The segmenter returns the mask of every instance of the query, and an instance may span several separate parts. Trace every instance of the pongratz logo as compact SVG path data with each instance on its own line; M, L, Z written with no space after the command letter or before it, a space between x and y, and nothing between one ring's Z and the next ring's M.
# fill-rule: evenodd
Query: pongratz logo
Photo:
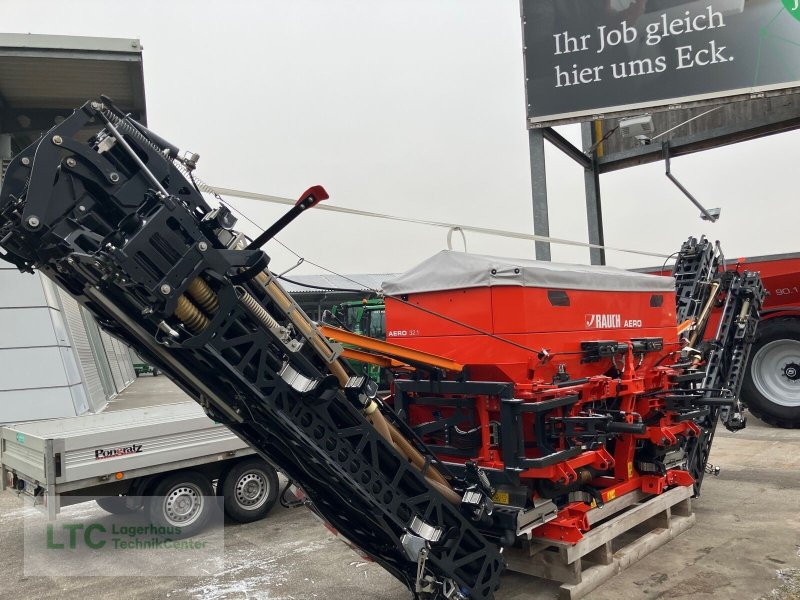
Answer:
M100 448L95 450L95 460L98 460L123 456L142 452L142 444L131 444L133 445L108 449L104 449Z
M586 314L585 322L587 329L604 329L627 328L641 328L643 325L641 319L627 319L623 321L620 314Z

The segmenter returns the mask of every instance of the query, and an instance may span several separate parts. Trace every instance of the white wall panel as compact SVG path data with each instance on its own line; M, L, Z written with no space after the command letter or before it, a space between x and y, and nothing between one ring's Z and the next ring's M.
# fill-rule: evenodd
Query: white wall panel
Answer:
M58 388L18 390L12 391L0 391L0 423L9 423L72 416L76 414L70 387L60 387Z
M83 310L74 299L41 274L23 274L12 268L0 267L0 423L13 421L55 418L102 410L110 397L123 390L134 378L130 355L125 345L104 333L102 340L90 315Z
M70 347L59 347L60 352L66 375L68 385L74 385L82 383L83 379L82 372L77 359L74 349Z
M48 304L52 301L45 293L42 282L42 277L38 274L24 274L13 268L11 269L0 269L0 307L10 308L17 307L41 307L50 305L55 309L58 305Z
M89 412L90 408L89 399L87 398L85 386L81 383L73 386L69 388L72 399L74 410L76 415L81 415Z
M0 308L0 348L18 348L44 346L69 345L65 329L61 326L58 332L54 326L54 317L60 321L59 313L46 307L37 307L33 308Z
M65 386L76 383L72 374L73 382L68 379L60 347L51 347L20 349L8 349L0 350L0 390L10 390L42 388Z

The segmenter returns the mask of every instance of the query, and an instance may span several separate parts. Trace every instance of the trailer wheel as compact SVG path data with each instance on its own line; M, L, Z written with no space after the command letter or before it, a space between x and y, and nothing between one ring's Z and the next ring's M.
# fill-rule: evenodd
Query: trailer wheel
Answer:
M784 428L800 428L800 320L790 318L769 320L760 324L751 351L742 387L742 398L752 414L769 424Z
M240 523L248 523L262 519L271 511L277 501L279 484L277 473L271 465L259 457L252 457L235 463L227 473L222 477L218 486L217 493L223 496L224 508L226 513L231 519Z
M152 491L152 495L146 499L145 508L149 519L154 525L180 529L179 537L191 537L202 530L211 514L214 494L211 482L201 473L187 470L167 475L156 484Z
M112 514L119 515L133 514L138 511L141 507L131 508L126 505L126 498L123 496L110 496L96 499L96 503L104 510Z

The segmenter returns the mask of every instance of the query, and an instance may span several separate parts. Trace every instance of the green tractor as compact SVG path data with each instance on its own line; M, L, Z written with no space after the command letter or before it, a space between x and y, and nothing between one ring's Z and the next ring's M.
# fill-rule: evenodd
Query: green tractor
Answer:
M324 319L328 324L345 329L353 333L381 340L386 340L385 309L384 299L379 298L343 302L333 306L331 310L326 313ZM379 383L382 389L388 388L388 372L376 365L366 364L353 360L348 361L357 373L365 373L371 378Z

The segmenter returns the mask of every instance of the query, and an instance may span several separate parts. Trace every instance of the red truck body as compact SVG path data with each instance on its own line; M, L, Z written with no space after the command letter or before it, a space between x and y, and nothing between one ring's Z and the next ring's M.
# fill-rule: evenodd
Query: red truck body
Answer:
M785 428L800 428L800 253L750 257L730 260L726 263L727 270L758 272L767 292L755 341L750 354L741 391L741 397L752 414L772 425ZM719 313L713 315L707 332L714 332L719 318Z
M762 281L768 293L762 313L762 321L781 316L800 316L800 259L800 253L791 253L741 258L728 261L726 267L730 270L746 270L760 273ZM653 274L671 275L671 271L658 268L640 269L640 271Z

